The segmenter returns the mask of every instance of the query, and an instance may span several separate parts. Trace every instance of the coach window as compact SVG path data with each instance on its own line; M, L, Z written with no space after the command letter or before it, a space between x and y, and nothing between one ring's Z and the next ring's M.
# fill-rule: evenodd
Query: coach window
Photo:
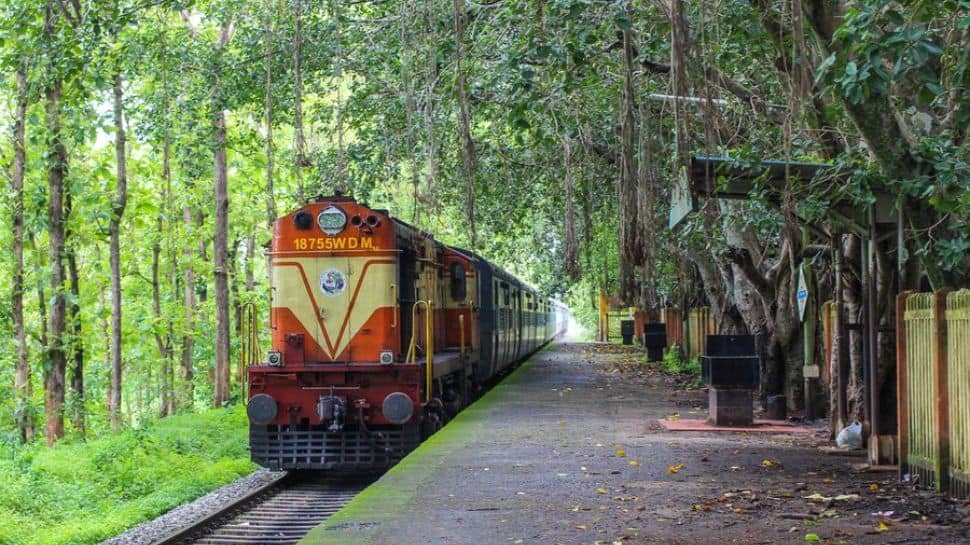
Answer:
M464 265L456 262L451 264L451 296L454 301L464 301L467 294L467 284Z
M509 308L510 304L510 290L509 285L503 282L502 287L503 294L504 300L504 306Z

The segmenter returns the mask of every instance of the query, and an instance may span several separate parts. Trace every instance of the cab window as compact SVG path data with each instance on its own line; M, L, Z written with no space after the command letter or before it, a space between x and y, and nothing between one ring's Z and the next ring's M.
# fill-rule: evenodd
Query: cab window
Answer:
M452 299L456 301L464 301L467 295L467 284L464 265L456 262L451 264L450 270L451 276L451 284L450 289Z

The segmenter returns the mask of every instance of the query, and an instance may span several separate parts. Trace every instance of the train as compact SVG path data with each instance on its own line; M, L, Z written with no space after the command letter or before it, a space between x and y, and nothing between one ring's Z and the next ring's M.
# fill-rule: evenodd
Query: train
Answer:
M270 319L271 345L264 361L248 367L248 414L251 459L259 465L276 470L376 471L393 465L520 362L566 330L568 307L536 290L475 253L438 242L431 234L343 194L318 197L275 221L268 252L271 283Z

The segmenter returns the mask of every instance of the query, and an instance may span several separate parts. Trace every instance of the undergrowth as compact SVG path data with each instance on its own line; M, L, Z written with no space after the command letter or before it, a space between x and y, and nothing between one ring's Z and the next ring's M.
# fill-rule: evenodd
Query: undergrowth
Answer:
M695 358L689 359L683 357L682 352L677 345L672 345L665 350L660 366L665 373L677 375L685 375L689 377L689 382L693 385L699 385L701 381L701 365L699 359Z
M254 470L247 451L247 423L244 407L235 406L227 409L215 409L199 414L177 415L151 423L144 428L127 430L95 440L64 442L52 448L32 446L21 449L11 456L5 451L0 459L0 545L88 545L107 539Z

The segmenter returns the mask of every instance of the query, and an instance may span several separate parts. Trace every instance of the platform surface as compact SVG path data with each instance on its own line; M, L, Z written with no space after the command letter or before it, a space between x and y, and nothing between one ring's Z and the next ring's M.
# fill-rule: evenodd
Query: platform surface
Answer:
M673 413L698 418L706 414L702 393L678 391L667 377L639 366L640 353L632 348L559 343L540 352L340 511L304 538L300 545L523 545L740 544L805 543L809 532L836 543L850 533L852 545L896 543L925 534L925 528L894 521L890 532L878 533L870 513L885 510L890 485L879 480L877 492L870 492L874 476L852 471L848 464L860 461L855 456L819 455L818 446L829 441L821 423L816 434L671 433L656 424ZM859 498L850 510L861 516L820 517L810 528L786 516L821 511L806 498L816 493L824 497L853 494ZM958 542L951 528L936 527L938 543ZM906 508L923 512L931 507L916 503ZM617 369L616 361L629 367Z

